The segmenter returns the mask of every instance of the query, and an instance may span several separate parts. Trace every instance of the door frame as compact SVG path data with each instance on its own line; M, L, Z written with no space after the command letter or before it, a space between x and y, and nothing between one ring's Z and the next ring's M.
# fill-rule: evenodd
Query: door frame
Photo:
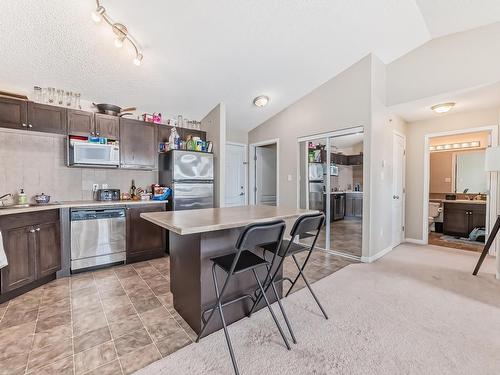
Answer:
M249 183L248 187L249 193L249 198L248 205L256 205L255 199L256 199L255 189L256 177L256 164L255 162L256 148L262 146L266 146L276 144L276 206L279 206L280 200L280 178L279 180L280 172L280 138L274 138L276 139L271 139L249 144Z
M396 130L393 130L393 168L394 166L394 136L398 136L402 138L404 143L404 154L402 168L402 179L403 179L402 183L403 187L402 200L402 224L403 228L401 242L397 244L392 243L392 247L397 246L405 241L406 237L406 159L407 161L406 154L407 140L406 135Z
M245 205L249 205L249 198L248 193L249 189L248 182L248 174L249 170L248 165L248 145L244 143L226 141L226 145L236 146L243 147L244 149L244 161L245 173L244 171L245 178L244 183L245 201ZM227 175L226 178L227 180ZM225 196L224 199L226 198Z
M491 133L491 147L498 146L498 125L490 125L481 127L461 129L441 132L427 133L424 137L424 155L423 198L422 236L422 244L428 245L428 235L429 231L428 224L428 208L430 184L430 152L429 147L430 143L430 139L443 136L456 135L486 131ZM491 228L495 221L497 216L496 208L497 206L497 173L490 173L488 178L490 189L487 202L486 229L489 236ZM498 254L500 242L495 240L489 254L493 255L494 250Z

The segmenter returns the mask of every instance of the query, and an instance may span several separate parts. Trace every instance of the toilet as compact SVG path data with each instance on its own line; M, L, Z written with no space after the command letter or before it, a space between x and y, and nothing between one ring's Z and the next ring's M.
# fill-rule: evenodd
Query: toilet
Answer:
M436 218L438 218L440 215L442 211L441 203L439 202L433 202L429 201L428 211L428 222L429 228L430 230L432 226L435 222Z

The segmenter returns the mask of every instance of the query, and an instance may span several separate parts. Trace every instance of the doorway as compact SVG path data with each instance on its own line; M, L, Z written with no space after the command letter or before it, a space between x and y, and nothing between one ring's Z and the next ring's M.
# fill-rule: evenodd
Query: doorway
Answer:
M279 161L278 157L279 153L279 140L270 140L250 145L251 164L250 167L251 173L250 184L251 188L250 201L255 205L262 205L277 206L279 203Z
M362 126L321 135L299 138L299 177L298 204L299 208L319 210L325 214L325 224L321 231L317 241L316 246L332 253L356 260L360 260L362 253L363 190L363 145L364 135ZM308 243L311 239L303 238L301 242Z
M484 170L484 156L486 147L497 145L497 131L495 127L483 127L485 128L467 129L459 131L428 134L425 139L424 206L424 218L423 229L424 241L429 244L451 248L481 252L490 231L490 226L496 218L495 213L496 201L497 181ZM490 253L494 253L495 244Z
M406 137L398 132L393 132L393 185L392 208L392 245L393 247L397 246L403 242L405 238L405 200L406 190L405 186L406 144Z
M226 157L225 166L226 170L225 174L226 178L225 197L225 206L227 207L248 205L247 182L247 145L238 143L228 142L226 144Z

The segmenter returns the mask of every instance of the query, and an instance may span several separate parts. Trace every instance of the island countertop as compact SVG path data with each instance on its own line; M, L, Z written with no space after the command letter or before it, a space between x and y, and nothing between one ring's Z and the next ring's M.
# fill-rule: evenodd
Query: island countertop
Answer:
M269 206L239 206L237 207L214 208L180 211L157 212L145 213L141 213L141 217L168 230L181 235L200 233L242 227L252 223L291 218L297 217L307 213L313 213L318 211L292 208Z

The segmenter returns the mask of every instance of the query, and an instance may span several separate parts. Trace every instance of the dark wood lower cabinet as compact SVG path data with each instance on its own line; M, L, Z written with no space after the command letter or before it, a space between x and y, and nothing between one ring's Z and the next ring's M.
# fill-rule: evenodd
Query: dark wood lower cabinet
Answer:
M34 228L28 227L23 227L19 228L15 228L3 231L4 242L4 246L9 265L1 270L1 294L6 293L35 281L36 277L36 273L35 266L36 258L34 242L34 233L29 232Z
M8 265L0 270L0 303L12 298L55 278L55 273L61 269L61 256L59 210L50 210L34 213L8 215L0 217L0 224Z
M486 204L462 203L444 203L443 228L443 234L462 237L468 237L470 233L474 228L485 227L486 223Z
M59 222L52 222L38 225L36 229L37 259L36 265L37 273L37 278L39 278L53 274L61 269L61 256L60 239Z
M126 253L127 263L137 262L164 256L167 249L167 231L156 225L141 218L140 214L146 212L152 212L165 211L166 208L164 203L156 205L154 204L127 206L127 234Z

